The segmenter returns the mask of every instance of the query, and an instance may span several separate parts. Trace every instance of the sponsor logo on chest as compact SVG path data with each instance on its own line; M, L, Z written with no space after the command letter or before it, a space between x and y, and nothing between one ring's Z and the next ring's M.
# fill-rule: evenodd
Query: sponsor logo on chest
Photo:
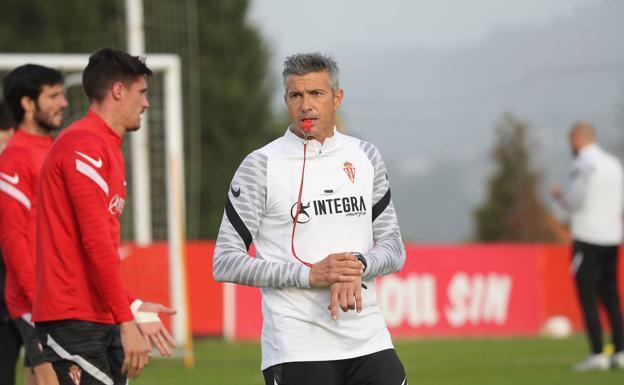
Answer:
M347 217L359 217L365 215L367 211L366 203L362 195L358 196L351 196L335 198L321 199L301 203L300 211L297 223L302 224L310 222L313 217L318 217L332 215L339 215ZM293 221L296 215L296 202L291 205L291 217Z
M120 216L122 213L124 209L125 205L125 199L120 196L119 194L115 194L110 200L108 209L109 213L113 215Z

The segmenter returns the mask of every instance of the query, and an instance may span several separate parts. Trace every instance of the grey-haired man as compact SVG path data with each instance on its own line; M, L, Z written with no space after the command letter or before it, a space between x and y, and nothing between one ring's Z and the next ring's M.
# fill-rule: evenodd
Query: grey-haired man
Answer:
M285 91L284 98L292 123L283 136L248 155L234 175L227 201L214 255L214 275L217 280L261 287L264 319L262 334L262 368L266 384L329 385L365 384L398 385L407 384L404 368L396 354L376 298L374 280L376 276L400 271L405 259L405 253L393 204L385 166L378 150L370 143L339 133L335 127L335 116L345 94L339 87L338 64L330 57L317 53L293 55L286 59L283 72ZM249 257L248 250L253 241L258 257Z

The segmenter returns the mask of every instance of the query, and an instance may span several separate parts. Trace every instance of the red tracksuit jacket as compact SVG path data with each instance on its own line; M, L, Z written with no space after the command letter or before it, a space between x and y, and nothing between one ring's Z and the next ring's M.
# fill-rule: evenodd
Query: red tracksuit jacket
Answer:
M10 316L14 319L31 312L35 291L36 222L37 188L40 170L45 156L52 142L52 138L48 136L37 136L18 130L12 138L4 151L0 156L0 241L7 271L6 277L5 290L6 301Z
M118 323L133 320L130 305L132 298L127 295L122 279L118 249L120 238L120 218L126 199L124 164L121 148L122 139L96 114L91 111L86 116L63 131L52 146L42 166L38 199L37 281L33 312L33 320L37 322L70 319L104 323Z

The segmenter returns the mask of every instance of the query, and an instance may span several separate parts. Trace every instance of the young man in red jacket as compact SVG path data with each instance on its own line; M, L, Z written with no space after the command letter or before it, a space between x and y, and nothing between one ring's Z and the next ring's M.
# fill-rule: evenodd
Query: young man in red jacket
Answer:
M121 144L125 133L139 129L141 114L148 108L147 81L152 72L141 59L113 49L102 49L92 54L83 74L83 87L90 101L88 114L62 132L49 151L41 170L38 217L37 284L34 302L33 317L41 336L45 336L44 355L53 365L61 384L126 384L127 377L136 378L149 361L150 341L165 355L169 355L173 341L157 316L158 312L175 312L158 304L144 303L128 295L122 280L118 250L120 235L120 219L127 197ZM140 314L151 314L152 319L141 324Z
M51 131L60 128L62 123L62 112L68 105L63 93L63 76L59 71L38 65L28 64L16 68L5 76L3 83L4 97L16 123L17 130L0 157L0 243L6 267L5 299L10 316L20 332L25 348L26 384L43 383L54 382L54 373L49 363L45 362L31 317L35 287L36 229L37 186L42 162L52 142Z

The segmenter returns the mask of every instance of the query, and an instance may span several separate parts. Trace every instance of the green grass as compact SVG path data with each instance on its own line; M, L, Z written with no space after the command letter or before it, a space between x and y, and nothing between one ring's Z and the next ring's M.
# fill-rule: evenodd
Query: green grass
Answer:
M406 369L410 384L415 385L473 385L527 385L624 384L624 371L575 373L570 370L570 366L586 357L588 344L583 336L575 336L565 340L551 340L538 338L430 340L401 341L396 343L396 349ZM195 341L196 364L194 369L185 370L181 359L154 359L138 380L130 382L134 385L158 385L162 384L193 385L264 385L260 369L260 348L258 343L227 343L220 340L207 339Z

